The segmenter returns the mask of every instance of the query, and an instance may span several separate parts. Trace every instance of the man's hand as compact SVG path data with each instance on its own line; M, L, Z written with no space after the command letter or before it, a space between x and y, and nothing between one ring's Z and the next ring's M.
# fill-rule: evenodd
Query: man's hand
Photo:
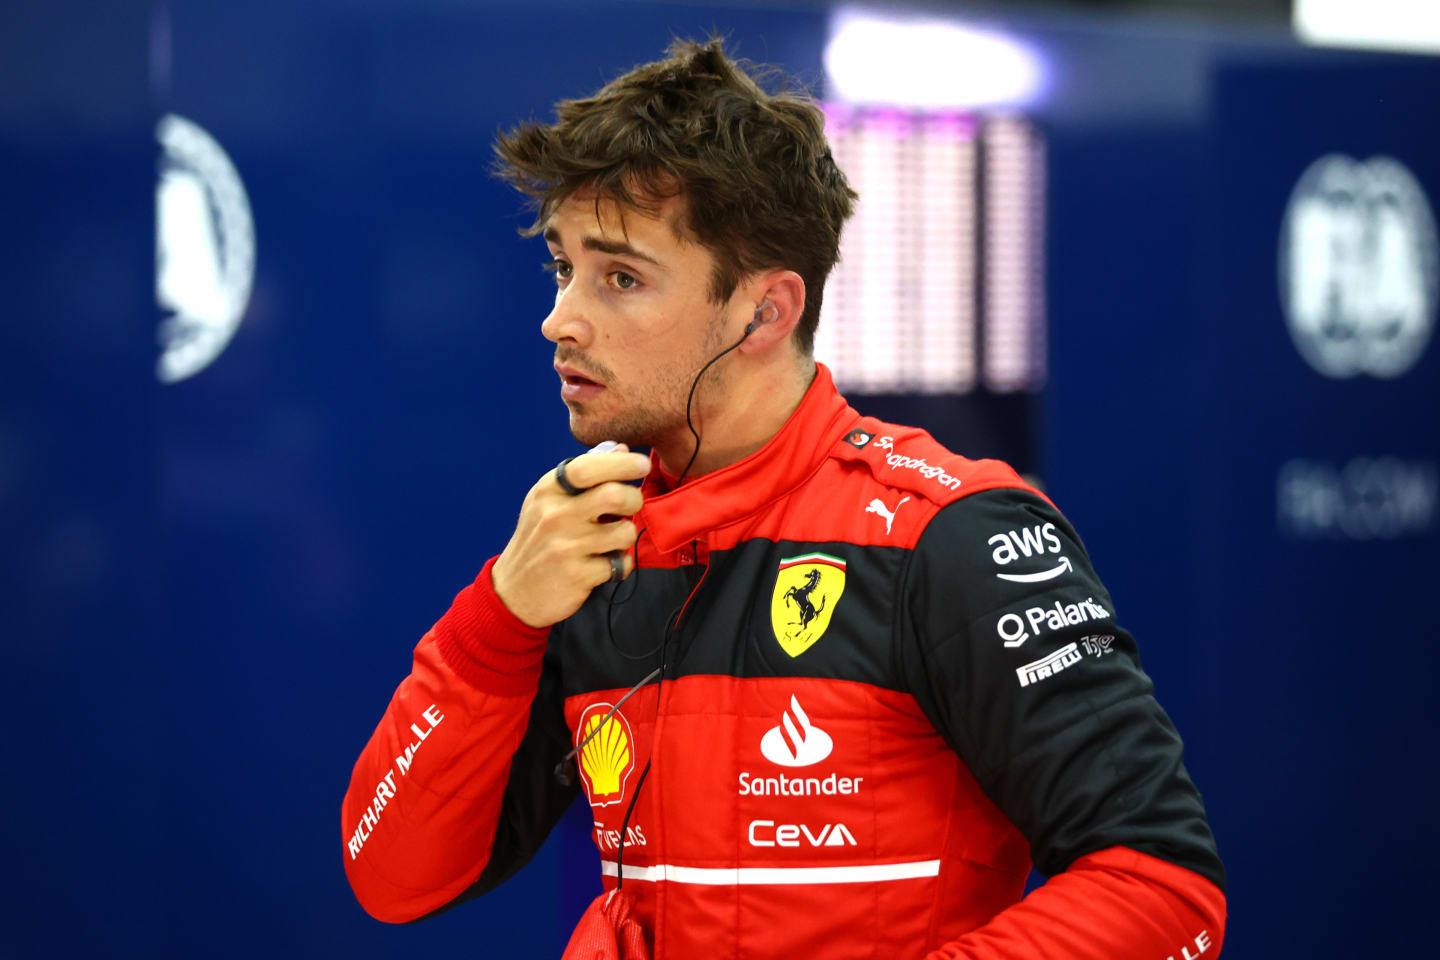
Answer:
M641 479L649 472L650 459L621 445L611 452L581 454L569 462L564 472L568 481L585 492L573 497L560 488L553 470L541 477L525 496L514 535L490 571L497 595L514 615L532 627L543 628L573 615L594 588L610 579L612 570L607 553L627 550L636 542L637 526L627 518L639 511L644 499L639 489L624 482ZM633 558L624 556L624 575L628 577L634 568Z

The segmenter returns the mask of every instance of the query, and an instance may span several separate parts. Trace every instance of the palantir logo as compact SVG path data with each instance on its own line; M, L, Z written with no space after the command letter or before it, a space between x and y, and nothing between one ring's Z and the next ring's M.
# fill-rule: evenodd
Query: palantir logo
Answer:
M162 351L157 364L157 378L163 383L174 383L199 373L225 349L238 327L251 295L255 265L255 242L250 205L237 171L224 151L206 131L183 117L168 114L158 123L157 138L164 151L156 193L156 294L160 308L168 313L158 330Z
M1291 195L1282 229L1279 266L1281 299L1291 335L1305 361L1326 377L1347 378L1363 373L1380 378L1397 378L1411 369L1424 353L1434 327L1440 266L1435 219L1422 187L1405 166L1391 157L1375 157L1363 162L1341 155L1328 155L1314 162L1301 176Z
M778 765L790 767L810 766L823 760L833 751L833 740L826 732L812 725L796 698L792 695L789 708L783 712L780 725L772 728L762 737L761 752L766 759Z

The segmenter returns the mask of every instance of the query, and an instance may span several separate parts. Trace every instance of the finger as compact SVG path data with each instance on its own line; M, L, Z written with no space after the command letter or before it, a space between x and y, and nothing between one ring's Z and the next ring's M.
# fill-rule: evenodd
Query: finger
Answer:
M614 451L606 453L586 453L575 457L566 466L566 476L570 483L579 488L587 488L611 481L632 481L644 478L650 470L650 461L648 457L640 453Z
M576 509L582 511L586 518L593 521L608 522L610 518L621 516L630 516L638 512L643 505L644 497L639 489L629 484L616 481L611 481L592 487L575 500Z
M592 572L590 579L593 587L602 585L614 579L615 566L609 554L600 554L592 557L586 566L587 572ZM633 570L633 559L627 554L621 554L617 557L622 573L620 579L625 579Z
M631 520L619 520L615 522L596 525L593 533L579 541L584 552L598 555L617 550L628 550L633 547L637 539L637 527Z

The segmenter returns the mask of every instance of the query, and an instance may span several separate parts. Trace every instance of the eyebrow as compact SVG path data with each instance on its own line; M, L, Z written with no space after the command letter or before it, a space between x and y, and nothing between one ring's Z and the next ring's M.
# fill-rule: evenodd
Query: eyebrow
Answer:
M594 236L585 236L580 243L583 249L609 254L633 257L663 268L662 264L654 257L639 250L624 241L613 241ZM551 227L546 229L543 235L544 239L558 246L563 246L558 229Z

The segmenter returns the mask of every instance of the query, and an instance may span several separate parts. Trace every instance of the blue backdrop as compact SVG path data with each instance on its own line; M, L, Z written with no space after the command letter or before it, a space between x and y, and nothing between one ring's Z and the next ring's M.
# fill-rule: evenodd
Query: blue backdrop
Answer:
M598 887L586 809L576 809L534 863L496 894L418 926L384 927L362 914L343 879L339 803L355 757L409 663L410 647L509 534L520 496L546 466L572 451L539 326L551 294L539 243L515 238L527 218L515 196L487 175L492 133L658 55L671 35L724 30L742 55L781 64L821 90L826 10L632 3L559 4L344 3L153 6L72 1L7 9L0 35L0 269L6 278L0 389L0 632L6 647L6 951L21 955L456 954L558 956L575 916ZM1440 348L1432 344L1404 377L1329 379L1308 366L1286 331L1277 267L1285 206L1303 171L1324 154L1397 157L1440 200L1440 61L1311 51L1284 42L1114 23L1014 22L1049 58L1052 85L1032 113L1048 144L1050 383L1034 402L1026 444L1049 490L1079 527L1182 735L1231 875L1228 957L1395 955L1420 943L1424 871L1439 845L1426 798L1437 789L1425 639L1434 630L1427 592L1436 572L1435 465L1440 458ZM231 345L199 376L166 387L155 380L155 123L166 112L196 120L224 146L249 190L257 243L254 295ZM1356 536L1346 516L1385 508L1397 476L1411 484L1409 521L1392 536ZM915 401L909 410L963 452L976 407ZM1299 469L1309 497L1333 496L1332 521L1298 524L1288 505ZM905 401L889 398L880 413L905 420Z

